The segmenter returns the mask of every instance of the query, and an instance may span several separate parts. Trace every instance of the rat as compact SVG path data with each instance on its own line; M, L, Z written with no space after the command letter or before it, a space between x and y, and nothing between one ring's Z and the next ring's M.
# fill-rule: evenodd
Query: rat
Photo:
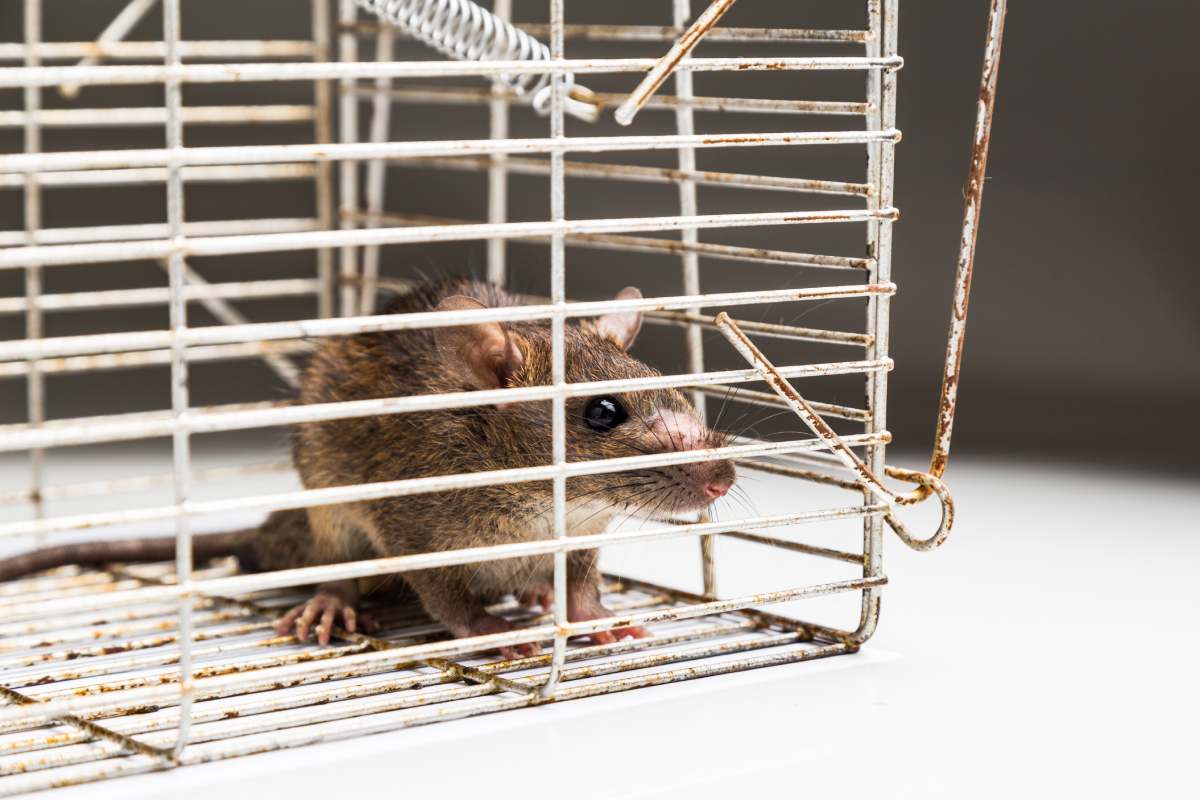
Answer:
M553 538L552 482L540 481L411 495L272 513L259 529L195 537L196 557L235 554L245 570L282 569ZM303 423L293 430L293 460L305 488L310 489L551 464L552 402L536 401ZM310 404L551 384L551 332L548 320L364 333L327 339L317 348L300 380L298 402ZM686 397L672 389L566 399L567 462L721 447L727 437L706 427ZM570 536L602 533L619 512L665 519L703 510L731 490L737 475L730 460L713 460L570 478L567 482L567 519ZM553 600L553 557L544 555L401 573L427 613L458 638L511 631L512 623L485 610L506 595L549 611ZM642 324L639 312L620 312L564 325L566 382L574 383L650 377L661 374L629 353ZM350 580L321 584L310 599L284 613L276 631L327 644L335 626L369 630L374 622L359 613L359 583ZM64 563L159 560L173 556L173 539L62 545L0 562L0 578ZM382 308L383 315L515 306L517 299L493 285L466 279L418 284ZM601 602L597 550L577 550L567 557L567 611L569 622L612 616ZM648 635L640 625L589 634L595 644ZM505 658L538 654L539 646L531 643L500 649ZM630 286L617 294L618 300L642 297Z

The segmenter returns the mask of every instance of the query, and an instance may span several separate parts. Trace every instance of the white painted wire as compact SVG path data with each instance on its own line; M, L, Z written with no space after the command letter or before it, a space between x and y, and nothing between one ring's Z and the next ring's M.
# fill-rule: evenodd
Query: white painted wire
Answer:
M418 40L441 53L455 59L469 61L512 60L551 61L550 47L470 0L357 0L359 6L373 13L385 22L400 28ZM519 96L531 96L533 106L539 113L549 114L550 74L531 74L501 75L499 81ZM584 119L594 119L595 111L591 103L569 103L566 110ZM574 75L566 74L562 79L568 94L574 85Z

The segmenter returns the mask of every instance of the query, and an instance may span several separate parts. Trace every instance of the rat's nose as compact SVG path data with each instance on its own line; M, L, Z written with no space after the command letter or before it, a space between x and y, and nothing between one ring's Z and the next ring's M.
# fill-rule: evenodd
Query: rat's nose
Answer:
M711 500L715 500L725 495L729 491L732 486L732 481L724 479L714 479L706 484L704 488L705 495Z

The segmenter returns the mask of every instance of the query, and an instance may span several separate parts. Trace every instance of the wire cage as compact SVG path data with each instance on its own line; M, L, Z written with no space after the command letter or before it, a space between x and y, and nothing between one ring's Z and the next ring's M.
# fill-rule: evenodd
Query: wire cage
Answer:
M0 528L4 552L75 539L175 531L176 563L68 567L0 585L0 794L6 795L735 671L856 652L879 622L884 530L923 550L941 544L953 521L951 500L940 480L949 444L1004 12L1003 0L992 3L937 446L927 474L885 465L894 207L898 0L791 5L769 27L738 19L747 3L539 4L280 0L275 21L294 38L249 38L242 14L213 2L181 24L181 0L110 0L94 41L56 40L58 0L24 0L23 29L0 44L0 115L1 271L11 291L0 302L9 333L0 344L0 378L25 397L25 418L0 427L6 509ZM243 575L231 559L192 564L192 535L266 513L432 491L534 481L555 486L555 535L548 539ZM516 402L550 403L555 412L554 454L544 466L325 488L301 488L280 441L248 439L260 457L222 459L202 443L305 422ZM542 387L300 405L260 389L296 385L303 357L324 337L518 319L547 321L554 337L554 382ZM414 606L380 606L377 634L338 631L328 647L273 633L273 619L311 584L530 555L555 557L555 600L540 611L509 600L492 609L518 624L512 632L455 640ZM685 389L707 419L743 413L785 414L803 433L741 430L722 449L568 462L562 416L567 398L665 388ZM572 477L713 458L734 458L742 475L762 481L756 504L672 521L637 520L597 535L569 536L564 488ZM563 327L612 310L645 314L646 356L665 376L576 385L564 382ZM528 297L518 308L378 315L379 292L404 290L416 266L473 261L479 273ZM624 547L603 583L610 619L569 621L563 584L569 550ZM894 508L935 497L943 518L928 539L910 532ZM577 636L628 625L647 625L650 637L591 646ZM130 386L155 385L149 399L103 400L101 387ZM494 648L533 641L540 655L498 661ZM647 298L594 299L636 282L658 288ZM643 568L642 552L670 547L666 573ZM137 448L169 443L171 469L149 471L166 451ZM211 391L220 374L231 378L238 397ZM889 490L882 475L917 485L911 492ZM438 185L454 186L452 210L436 198ZM129 218L145 197L149 216Z

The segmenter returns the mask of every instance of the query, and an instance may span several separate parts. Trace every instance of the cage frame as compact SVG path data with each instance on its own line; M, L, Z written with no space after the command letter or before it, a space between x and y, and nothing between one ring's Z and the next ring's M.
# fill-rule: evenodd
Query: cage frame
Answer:
M0 304L0 313L25 313L25 339L0 343L0 376L25 377L30 422L2 429L0 451L27 451L31 459L31 488L21 495L40 510L47 498L103 493L122 480L57 487L44 485L44 452L52 447L170 436L175 466L170 475L124 480L124 485L172 484L171 505L0 524L0 537L35 536L129 522L174 521L178 549L173 573L109 571L101 581L86 575L45 579L66 588L134 581L138 588L0 602L11 619L169 603L178 617L178 675L170 684L46 700L3 685L0 731L61 723L132 756L119 762L99 759L77 774L76 782L206 760L188 755L194 701L208 686L193 668L195 602L253 606L237 597L326 580L357 578L524 555L551 554L555 563L555 600L550 620L509 633L401 647L361 634L338 633L363 651L342 658L373 665L417 662L489 691L462 716L744 669L856 652L878 625L884 527L891 526L910 545L935 547L949 530L953 507L940 482L949 446L1005 8L1004 0L993 0L935 453L928 474L898 470L886 464L892 241L896 123L899 0L866 0L867 27L857 31L705 30L713 39L833 41L861 44L861 58L695 58L684 54L668 59L564 59L567 36L676 41L693 15L691 0L672 0L673 28L568 26L562 0L549 0L550 23L528 28L549 36L550 62L391 61L393 30L359 20L355 0L338 0L336 24L326 0L312 0L312 42L187 42L181 37L178 0L163 0L162 43L120 41L156 0L132 0L93 47L41 43L41 0L27 0L23 67L0 67L0 87L22 88L26 108L0 123L24 122L25 153L0 156L0 182L19 180L25 203L24 241L0 248L0 269L23 269L26 277L24 302ZM554 412L554 458L545 466L212 501L192 500L191 435L375 414L548 400ZM191 558L192 518L220 512L293 508L533 479L554 483L554 539L248 575L195 573ZM286 382L296 382L286 355L303 351L305 338L517 319L551 321L554 383L550 386L299 406L278 404L193 408L188 399L188 364L205 358L260 357ZM751 401L788 408L787 378L828 374L863 374L868 392L865 409L798 400L815 413L861 421L863 434L781 442L740 442L715 450L581 462L565 460L565 402L571 396L669 386L693 391L702 414L706 388L766 379L785 399L762 393ZM753 468L858 492L858 504L770 517L664 525L649 530L567 537L566 482L569 476L708 459L718 455L740 460L796 455L793 464L753 462ZM385 316L373 313L381 245L408 242L486 240L488 279L504 283L507 240L548 239L552 290L547 301L514 308ZM570 636L646 622L714 618L724 614L812 647L564 689ZM704 590L699 595L618 577L609 580L659 593L673 605L586 622L567 621L565 556L571 550L680 537L700 541ZM510 108L523 100L501 86L441 98L488 105L491 139L447 142L388 142L387 117L393 101L430 99L418 90L394 90L397 77L500 76L518 71L550 75L549 136L540 140L508 137ZM631 309L687 331L688 374L576 385L564 383L563 332L568 319ZM116 290L99 298L113 305L168 302L169 330L45 338L43 313L78 307L90 298L48 295L41 291L41 271L59 264L99 263L138 258L161 259L169 276L167 290ZM259 118L313 123L313 145L187 148L182 132L203 113L182 105L185 82L313 80L313 107L273 106ZM167 146L159 150L41 153L42 126L93 124L93 115L42 112L42 88L162 82L166 95L162 114L143 112L165 126ZM600 72L641 72L658 68L675 75L672 97L640 96L637 105L674 113L675 135L566 137L565 77ZM665 241L631 234L677 230L683 296L569 303L565 291L566 246L666 249ZM47 421L44 375L142 363L169 365L172 389L170 411ZM388 220L382 194L387 160L401 157L487 172L487 222ZM863 566L861 579L721 599L714 550L721 535ZM694 153L701 147L859 143L867 150L866 177L860 184L698 172ZM41 227L41 188L107 180L165 184L166 224L67 230ZM188 180L230 180L250 176L312 180L318 208L314 218L188 223L182 195ZM751 101L694 96L693 71L853 69L866 75L866 102ZM859 259L704 245L698 231L719 227L843 222L867 225L867 256ZM631 219L568 220L565 208L565 180L571 173L677 184L679 215ZM743 370L705 371L703 327L726 333L792 337L863 348L861 360L776 367L763 359ZM700 255L856 272L864 283L771 291L701 293ZM863 334L765 325L699 314L705 308L834 298L865 301ZM710 182L864 198L865 209L700 215L695 188ZM722 106L731 109L863 116L864 131L699 136L693 113ZM208 285L186 262L190 256L315 249L318 269L313 278ZM754 607L840 592L861 593L861 615L853 631L782 618ZM457 661L484 648L529 641L551 642L543 677L527 682ZM864 520L861 555L791 542L762 533L773 527L849 517ZM306 320L254 324L229 305L229 299L316 291L319 316ZM94 719L155 702L178 707L173 741L150 745ZM549 176L551 214L545 222L507 222L507 178L521 169ZM600 167L566 160L571 151L608 152L649 148L676 150L678 169ZM951 513L931 540L907 536L892 507L933 496ZM866 478L885 475L918 484L908 495L872 496ZM847 477L836 460L820 453L862 448L864 473ZM308 62L184 64L184 57L227 58L308 57ZM37 771L0 782L0 795L48 785ZM204 303L223 324L189 328L188 302ZM95 63L102 56L162 59L162 64L105 66ZM266 749L308 742L302 728L262 744ZM376 34L376 61L359 61L359 36ZM372 103L369 142L358 131L358 103ZM212 124L238 122L243 109L206 111ZM374 729L354 716L332 735L353 735ZM43 58L84 57L79 66L46 67ZM250 675L225 680L224 690L255 684ZM508 19L512 0L496 0L494 13ZM333 82L338 81L339 126L335 138ZM292 671L317 676L330 663ZM13 57L13 47L0 44L0 59ZM355 203L365 176L365 208ZM523 154L548 155L534 165Z

